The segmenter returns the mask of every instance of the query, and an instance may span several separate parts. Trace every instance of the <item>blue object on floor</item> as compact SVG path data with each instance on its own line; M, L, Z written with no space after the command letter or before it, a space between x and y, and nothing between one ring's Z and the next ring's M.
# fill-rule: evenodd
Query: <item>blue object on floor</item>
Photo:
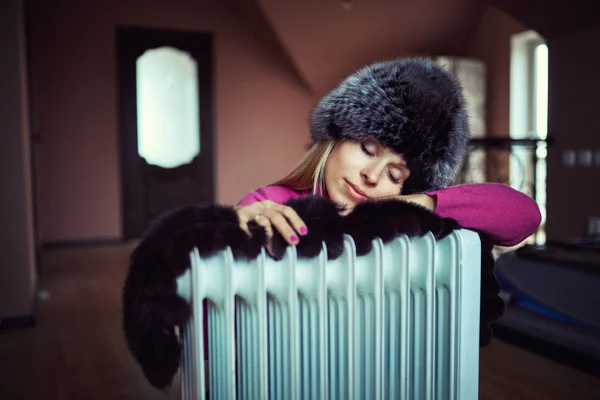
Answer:
M502 289L503 290L511 293L513 304L537 313L574 325L582 327L587 327L586 324L574 319L563 315L549 309L536 302L530 298L513 286L503 277L501 272L497 270L496 275Z

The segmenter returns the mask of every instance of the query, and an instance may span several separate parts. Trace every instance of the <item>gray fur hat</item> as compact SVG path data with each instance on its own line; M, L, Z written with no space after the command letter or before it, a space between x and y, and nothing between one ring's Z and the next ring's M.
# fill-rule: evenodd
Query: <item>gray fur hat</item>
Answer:
M461 86L451 74L427 58L403 58L389 61L378 62L362 68L345 79L334 89L322 98L313 111L310 126L313 142L330 139L354 139L359 140L373 138L404 156L411 171L410 177L404 184L402 194L418 193L443 188L452 184L466 154L470 133L467 114Z

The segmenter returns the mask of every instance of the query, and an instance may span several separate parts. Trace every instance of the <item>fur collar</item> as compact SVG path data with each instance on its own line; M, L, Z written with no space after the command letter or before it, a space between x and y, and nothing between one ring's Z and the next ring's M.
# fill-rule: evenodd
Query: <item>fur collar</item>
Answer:
M256 258L265 243L265 231L252 221L249 225L253 237L249 237L241 230L234 207L215 205L182 208L165 214L152 223L142 240L132 253L122 297L123 326L127 343L150 383L157 388L164 389L170 385L180 365L181 345L175 333L175 327L184 325L190 316L191 310L187 302L177 294L176 279L189 268L188 254L196 246L201 256L208 256L230 247L235 257ZM378 237L387 243L399 235L420 236L431 231L437 239L442 239L460 226L454 220L440 217L417 205L395 200L361 203L349 216L341 217L332 202L316 195L288 201L288 205L294 208L307 225L310 234L303 237L297 247L299 257L314 257L320 252L322 240L327 244L329 260L341 256L343 245L343 234L353 236L359 256L371 251L371 241ZM494 275L495 262L492 253L492 241L480 232L482 243L482 276L480 346L487 346L492 336L490 324L502 315L505 306L499 295L499 285ZM282 258L287 244L283 238L277 234L273 238L274 258Z

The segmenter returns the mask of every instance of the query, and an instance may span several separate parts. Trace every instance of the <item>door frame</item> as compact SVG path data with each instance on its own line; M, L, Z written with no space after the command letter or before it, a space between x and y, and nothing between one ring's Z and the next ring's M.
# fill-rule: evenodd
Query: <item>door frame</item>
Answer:
M207 197L213 202L215 197L214 122L213 59L213 34L204 32L184 31L117 25L115 35L118 80L117 78L118 123L121 202L121 220L122 236L124 240L140 238L146 229L146 206L147 202L142 171L144 161L138 156L137 145L136 71L134 62L150 47L171 46L176 47L183 46L196 61L198 68L198 87L200 122L200 145L202 157L207 157L206 165L210 171L199 168L198 175L203 177ZM136 132L129 135L124 132Z

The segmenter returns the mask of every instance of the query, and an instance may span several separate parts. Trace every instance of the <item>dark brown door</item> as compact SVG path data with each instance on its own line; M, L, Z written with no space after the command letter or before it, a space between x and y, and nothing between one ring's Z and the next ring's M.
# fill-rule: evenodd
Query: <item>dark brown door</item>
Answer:
M149 222L165 211L182 206L214 202L213 113L213 43L211 34L125 27L118 27L116 32L118 57L118 78L120 148L123 239L140 238ZM161 66L152 69L153 74L140 75L140 61L150 50L166 50L181 56L185 65L192 65L195 79L179 85L165 97L158 91L142 89L154 83L168 87L168 79L179 79ZM159 151L168 147L172 156L176 157L190 151L190 143L196 142L198 150L181 163L166 165L148 157L146 136L137 137L149 130L160 139L150 144L150 148ZM195 122L181 125L181 117L177 114L183 111L188 118L191 112L197 112ZM173 116L159 114L169 111ZM139 115L143 108L145 115ZM150 102L153 107L145 107ZM187 133L181 136L184 129Z

